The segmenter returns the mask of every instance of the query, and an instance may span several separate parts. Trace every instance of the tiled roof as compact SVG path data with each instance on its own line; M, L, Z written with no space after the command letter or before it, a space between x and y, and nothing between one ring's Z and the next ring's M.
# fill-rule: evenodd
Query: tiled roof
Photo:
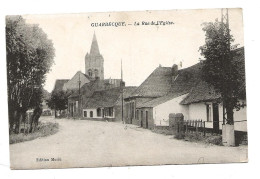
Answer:
M159 97L165 95L170 90L171 86L172 75L171 74L171 67L157 67L143 83L129 96L149 97Z
M57 81L56 79L55 85L53 90L55 91L59 91L63 89L64 84L68 82L70 80L68 79L58 79Z

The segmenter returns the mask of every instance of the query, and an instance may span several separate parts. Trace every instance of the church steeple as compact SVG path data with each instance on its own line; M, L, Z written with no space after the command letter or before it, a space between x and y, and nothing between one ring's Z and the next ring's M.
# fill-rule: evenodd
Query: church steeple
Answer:
M96 36L95 31L94 33L90 50L90 53L87 53L85 57L85 74L93 78L98 78L102 80L104 79L104 68L103 63L104 65L104 60L101 54L100 53Z
M94 33L93 38L90 51L90 55L100 55L98 44L96 37L95 32Z

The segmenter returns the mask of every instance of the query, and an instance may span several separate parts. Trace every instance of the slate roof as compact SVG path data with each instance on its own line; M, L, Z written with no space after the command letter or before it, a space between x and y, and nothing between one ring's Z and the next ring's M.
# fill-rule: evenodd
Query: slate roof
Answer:
M56 80L53 91L59 91L63 90L63 88L64 84L68 82L70 80L68 79L60 79Z
M159 97L165 95L170 90L171 86L172 75L171 74L171 67L157 67L143 83L129 96L134 97Z

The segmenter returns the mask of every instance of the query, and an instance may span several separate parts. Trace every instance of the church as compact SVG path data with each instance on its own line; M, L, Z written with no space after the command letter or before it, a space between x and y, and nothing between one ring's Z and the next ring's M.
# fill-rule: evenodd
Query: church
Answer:
M68 117L75 117L83 119L104 120L104 119L113 121L122 119L122 113L124 103L121 99L123 94L126 96L132 92L136 87L125 87L125 82L122 81L122 79L104 79L104 59L100 52L97 39L96 34L94 33L92 42L90 50L85 56L85 74L79 71L67 82L63 85L63 90L71 92L68 101Z

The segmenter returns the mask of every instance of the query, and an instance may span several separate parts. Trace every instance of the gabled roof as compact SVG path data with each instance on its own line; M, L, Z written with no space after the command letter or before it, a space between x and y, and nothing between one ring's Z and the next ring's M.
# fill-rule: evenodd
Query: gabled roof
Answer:
M168 93L171 87L171 82L172 78L171 71L171 67L157 67L143 83L129 96L132 97L159 97L164 95Z
M63 90L63 88L64 84L68 82L70 80L68 79L57 79L55 83L53 91L59 91Z
M78 90L79 86L79 79L81 82L81 87L86 83L87 83L94 80L94 79L85 74L80 71L79 71L65 84L64 85L63 90Z

